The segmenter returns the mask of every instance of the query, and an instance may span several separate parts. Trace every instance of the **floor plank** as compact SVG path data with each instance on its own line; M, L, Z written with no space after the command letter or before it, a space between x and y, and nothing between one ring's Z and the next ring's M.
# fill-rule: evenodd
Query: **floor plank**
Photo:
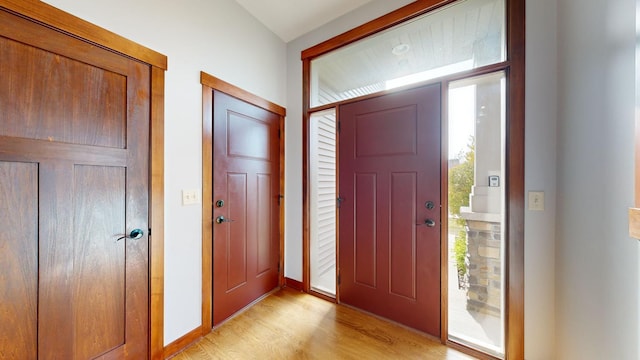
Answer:
M177 360L236 359L456 359L473 359L421 334L348 307L331 303L313 296L287 289L283 289L271 295L214 330L214 331L172 359Z

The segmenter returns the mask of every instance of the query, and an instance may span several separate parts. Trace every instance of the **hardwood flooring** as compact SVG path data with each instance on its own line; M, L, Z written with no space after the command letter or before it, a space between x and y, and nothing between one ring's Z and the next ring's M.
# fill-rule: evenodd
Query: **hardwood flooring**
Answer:
M310 295L287 289L281 289L220 326L211 333L173 358L177 360L236 359L473 359L445 346L419 333L348 307L331 303Z

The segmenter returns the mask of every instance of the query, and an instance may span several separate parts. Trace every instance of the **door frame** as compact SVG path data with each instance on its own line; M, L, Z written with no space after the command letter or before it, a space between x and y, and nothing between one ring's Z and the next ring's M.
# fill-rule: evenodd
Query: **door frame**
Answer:
M193 331L194 340L198 337L207 335L212 331L213 281L212 271L213 257L212 243L213 239L213 204L206 199L212 199L213 179L213 90L216 90L273 113L279 116L279 150L280 164L279 175L280 185L279 189L280 195L284 194L284 124L287 109L206 73L201 71L200 78L202 86L202 112L203 120L202 143L202 317L201 328ZM279 209L280 214L279 225L279 265L278 286L282 286L284 282L284 202L282 197Z
M506 6L507 59L503 62L441 79L443 85L458 78L464 78L500 70L504 70L509 80L507 87L507 115L510 120L506 130L506 147L507 161L505 170L507 175L506 194L506 218L505 223L507 238L505 256L506 271L505 276L505 359L524 359L524 168L525 110L525 0L505 0ZM309 142L310 113L333 108L339 109L340 102L334 103L311 108L310 78L311 61L315 58L451 3L457 0L418 0L305 50L301 54L303 73L303 272L302 288L305 292L318 295L310 289L310 237ZM447 274L446 225L442 228L441 281L442 285L441 310L441 342L471 355L493 358L488 355L448 340L447 317ZM446 139L446 122L443 122L442 136ZM442 212L446 211L447 199L443 197ZM346 100L353 101L382 94L378 93L355 99ZM443 159L442 171L447 168L446 159ZM443 181L442 192L447 190L447 183ZM443 102L448 98L443 92ZM337 301L339 301L339 290L337 290Z
M45 3L38 1L10 0L0 0L0 8L80 40L147 64L150 68L150 113L149 134L150 138L149 169L149 288L150 301L149 306L149 329L150 359L164 359L164 85L164 79L168 61L166 56Z

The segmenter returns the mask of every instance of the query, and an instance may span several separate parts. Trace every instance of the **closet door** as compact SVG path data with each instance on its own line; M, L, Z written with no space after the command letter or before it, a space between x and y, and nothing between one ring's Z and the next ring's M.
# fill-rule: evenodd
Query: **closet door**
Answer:
M149 304L148 262L149 122L149 66L77 39L0 9L0 192L0 357L20 359L85 359L99 357L125 359L148 358Z

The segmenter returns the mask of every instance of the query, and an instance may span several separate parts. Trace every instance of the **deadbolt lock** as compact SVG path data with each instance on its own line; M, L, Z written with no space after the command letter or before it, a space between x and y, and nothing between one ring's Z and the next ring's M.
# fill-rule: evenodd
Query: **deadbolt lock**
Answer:
M224 201L222 200L217 200L215 203L216 207L220 208L224 206Z

